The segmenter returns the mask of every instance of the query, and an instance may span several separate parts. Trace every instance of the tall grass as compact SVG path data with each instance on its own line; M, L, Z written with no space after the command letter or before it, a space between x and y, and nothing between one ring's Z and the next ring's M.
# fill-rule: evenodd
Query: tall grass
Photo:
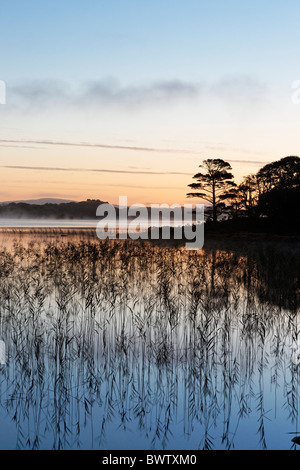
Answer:
M15 424L14 446L23 449L51 448L58 449L83 447L106 448L115 434L126 436L128 448L135 448L137 438L145 447L165 448L177 441L176 435L200 449L229 448L244 444L238 439L241 423L250 418L255 420L257 433L253 437L253 447L268 448L266 422L276 415L276 407L265 403L265 387L271 388L275 403L283 404L291 427L297 426L299 376L297 367L291 362L291 347L298 340L299 276L299 256L294 253L288 260L285 253L275 255L267 249L237 254L231 251L211 249L194 252L179 248L159 247L147 242L117 241L100 241L66 238L40 242L34 239L28 244L18 241L0 249L0 339L6 343L7 362L0 370L0 412Z

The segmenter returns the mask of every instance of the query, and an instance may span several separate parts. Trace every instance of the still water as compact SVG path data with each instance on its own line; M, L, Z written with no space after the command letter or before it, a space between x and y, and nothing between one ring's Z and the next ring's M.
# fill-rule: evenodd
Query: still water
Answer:
M0 245L0 339L5 348L0 367L0 449L156 449L160 450L235 449L290 449L299 430L299 390L300 368L298 364L299 300L299 250L292 246L253 245L244 247L208 246L198 251L188 251L183 248L160 247L149 243L126 241L103 241L80 238L54 239L6 234Z
M43 219L9 218L10 219L0 218L0 229L7 228L79 228L91 228L95 229L100 219L51 219L47 218ZM126 225L126 221L116 224L116 219L105 217L105 222L111 224L115 224L122 229L129 227L130 230L130 222L134 222L142 228L146 228L150 226L160 226L164 225L177 226L182 226L185 221L181 218L174 218L165 222L161 220L153 224L146 218L138 217L138 219L133 218L128 220Z
M29 219L23 218L10 219L0 218L0 228L55 228L92 228L96 227L98 220L93 219L89 220L79 219L81 220L71 219L64 219L60 220L54 219Z

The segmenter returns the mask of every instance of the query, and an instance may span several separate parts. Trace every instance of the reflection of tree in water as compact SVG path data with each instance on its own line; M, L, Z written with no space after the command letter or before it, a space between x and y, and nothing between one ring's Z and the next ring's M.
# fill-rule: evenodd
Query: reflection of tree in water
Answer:
M199 448L232 448L239 439L239 430L242 422L254 416L257 434L253 435L253 447L267 448L266 423L274 406L285 407L286 417L295 428L298 415L298 369L291 361L291 345L298 339L297 310L298 303L299 259L262 251L240 254L217 250L196 252L123 242L75 243L50 244L44 248L35 244L28 249L16 244L12 253L3 250L0 259L0 332L7 349L7 365L0 368L1 413L12 419L16 427L16 444L18 448L65 448L91 446L105 448L112 432L129 434L132 440L129 447L135 448L135 436L143 441L146 448L167 448L179 434L186 443L196 435ZM271 404L265 399L265 388L271 386L274 399ZM279 260L280 272L279 283L277 265L273 259Z

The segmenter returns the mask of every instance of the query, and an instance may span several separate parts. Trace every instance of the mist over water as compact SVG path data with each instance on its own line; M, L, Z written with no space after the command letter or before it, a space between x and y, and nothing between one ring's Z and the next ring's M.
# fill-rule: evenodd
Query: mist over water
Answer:
M61 220L53 219L29 219L25 218L9 219L4 219L0 218L0 227L7 228L29 228L42 227L61 228L74 227L79 228L92 227L96 227L98 220L83 220L65 219Z
M56 229L65 228L96 228L97 224L100 220L96 219L51 219L47 218L41 219L30 219L23 217L25 218L0 218L0 228L58 228ZM160 221L154 225L159 226L165 225L176 226L180 226L184 224L182 218L175 218L167 223ZM142 228L146 228L152 225L148 218L139 218L139 222ZM127 227L126 223L121 223L117 222L117 227L123 230ZM115 223L114 219L107 219L107 223Z
M183 248L163 248L148 242L86 240L84 236L50 239L11 234L0 245L0 340L5 343L5 364L0 365L0 440L2 448L41 449L263 449L289 449L294 444L290 441L298 433L299 369L294 354L298 347L299 315L299 251L290 246L255 245L246 247L208 246L202 250L189 252Z

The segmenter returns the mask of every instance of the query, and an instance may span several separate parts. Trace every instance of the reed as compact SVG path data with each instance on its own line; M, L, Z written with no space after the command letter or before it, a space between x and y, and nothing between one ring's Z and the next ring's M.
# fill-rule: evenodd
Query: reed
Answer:
M13 447L24 449L105 448L110 441L123 435L127 448L135 448L136 441L148 448L166 449L182 436L186 447L209 449L243 447L239 432L245 421L251 419L257 426L252 447L268 448L268 419L274 419L275 410L265 403L265 388L271 389L274 399L285 406L286 418L292 427L296 425L298 414L299 371L291 361L291 347L299 338L298 316L299 302L299 253L294 251L274 253L274 248L249 249L239 252L211 247L193 252L177 247L160 247L151 243L126 240L102 241L74 236L38 239L34 236L28 241L13 233L14 241L0 248L0 339L5 342L7 351L6 366L0 366L0 413L15 424Z

